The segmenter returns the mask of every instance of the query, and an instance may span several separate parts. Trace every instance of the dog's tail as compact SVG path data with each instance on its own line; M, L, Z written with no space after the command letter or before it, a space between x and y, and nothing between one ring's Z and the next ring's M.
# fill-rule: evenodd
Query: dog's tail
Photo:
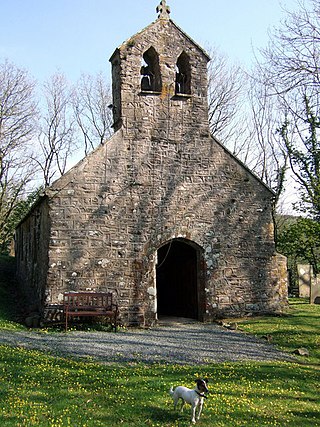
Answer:
M174 393L173 387L171 387L169 392L172 397Z

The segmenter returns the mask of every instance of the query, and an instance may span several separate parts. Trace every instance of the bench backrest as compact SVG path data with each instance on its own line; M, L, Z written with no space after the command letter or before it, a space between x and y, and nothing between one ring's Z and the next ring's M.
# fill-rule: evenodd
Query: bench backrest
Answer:
M96 292L64 292L64 306L79 307L110 307L114 305L113 300L113 294L110 292L106 293Z

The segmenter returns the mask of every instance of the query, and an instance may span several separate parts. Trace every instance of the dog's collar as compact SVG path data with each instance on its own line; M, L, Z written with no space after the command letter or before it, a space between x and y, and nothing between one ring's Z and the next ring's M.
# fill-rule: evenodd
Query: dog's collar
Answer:
M200 396L201 397L205 398L206 400L207 396L201 393L200 393L196 390L195 389L196 394Z

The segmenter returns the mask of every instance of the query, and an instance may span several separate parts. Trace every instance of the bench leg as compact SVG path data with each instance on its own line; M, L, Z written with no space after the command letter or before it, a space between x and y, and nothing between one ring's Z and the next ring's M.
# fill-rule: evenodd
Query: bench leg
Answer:
M68 315L66 312L65 326L65 332L67 332L68 326Z
M118 315L116 311L114 319L114 323L115 333L117 332L117 321Z

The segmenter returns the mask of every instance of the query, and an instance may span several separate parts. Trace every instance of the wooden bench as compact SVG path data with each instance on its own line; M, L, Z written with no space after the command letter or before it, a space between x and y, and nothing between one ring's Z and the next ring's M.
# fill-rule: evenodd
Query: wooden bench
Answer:
M68 324L68 319L72 317L106 317L110 319L110 321L114 328L115 332L117 331L117 324L119 313L117 304L113 302L113 294L110 292L107 293L103 292L64 292L63 311L65 318L65 329L67 332Z

